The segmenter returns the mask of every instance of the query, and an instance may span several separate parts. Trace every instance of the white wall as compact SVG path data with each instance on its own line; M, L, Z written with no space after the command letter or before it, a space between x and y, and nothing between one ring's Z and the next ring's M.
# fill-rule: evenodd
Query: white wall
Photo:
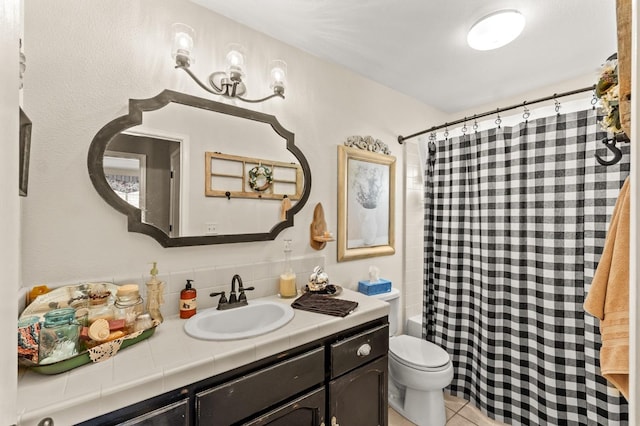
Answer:
M294 256L317 253L308 244L308 232L315 204L322 201L329 229L337 232L337 147L351 135L371 135L386 142L401 163L402 150L396 141L397 134L407 129L420 128L425 119L439 116L437 111L405 96L255 32L186 1L162 0L92 2L78 1L53 2L33 0L25 4L25 47L29 54L29 71L26 78L25 104L34 123L29 197L24 202L23 286L71 283L85 280L140 276L148 272L148 262L157 260L161 272L282 259L282 238L293 238ZM247 82L254 97L268 91L266 68L270 59L280 57L287 61L289 72L286 100L274 100L250 107L277 116L282 125L295 133L296 142L309 161L313 176L311 195L307 205L295 218L295 227L285 230L276 241L199 247L165 249L148 236L127 232L125 217L108 206L96 193L89 179L86 164L87 149L96 132L107 122L126 112L128 98L148 98L167 88L203 97L208 95L182 72L174 69L170 53L170 25L175 22L186 22L197 30L195 73L205 78L223 58L225 45L230 42L242 42L247 48ZM336 283L355 289L358 279L366 278L369 264L378 264L384 277L400 285L402 278L402 196L396 198L396 255L337 264L335 243L329 243L324 251L327 272ZM401 195L401 178L395 191ZM405 172L398 166L398 177Z
M6 344L0 345L0 400L0 424L8 425L16 423L16 374L17 356L15 343L17 310L16 300L19 280L20 226L20 201L18 195L18 108L19 104L18 59L18 50L20 34L20 0L2 0L0 4L0 56L6 59L4 64L0 69L0 141L2 141L2 154L0 158L0 192L3 201L0 205L0 233L2 240L0 247L0 269L2 273L2 282L0 289L1 308L3 319L0 323L0 334Z

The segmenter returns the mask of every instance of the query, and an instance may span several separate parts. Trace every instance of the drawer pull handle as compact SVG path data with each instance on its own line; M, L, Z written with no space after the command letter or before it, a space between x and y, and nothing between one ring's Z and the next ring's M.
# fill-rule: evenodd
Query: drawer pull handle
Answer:
M357 351L357 356L361 357L365 357L369 355L371 351L371 346L368 344L364 344L360 346Z

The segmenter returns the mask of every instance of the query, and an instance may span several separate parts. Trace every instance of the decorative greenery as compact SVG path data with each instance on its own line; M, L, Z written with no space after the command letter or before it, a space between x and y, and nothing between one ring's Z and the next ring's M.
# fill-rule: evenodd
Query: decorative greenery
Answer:
M619 104L618 64L617 58L610 59L603 65L599 80L596 86L595 93L600 100L605 115L601 122L602 129L615 134L622 132L622 128L620 119Z
M259 192L264 191L270 187L273 181L272 173L271 169L262 165L260 165L253 168L248 172L249 178L249 184L252 189Z

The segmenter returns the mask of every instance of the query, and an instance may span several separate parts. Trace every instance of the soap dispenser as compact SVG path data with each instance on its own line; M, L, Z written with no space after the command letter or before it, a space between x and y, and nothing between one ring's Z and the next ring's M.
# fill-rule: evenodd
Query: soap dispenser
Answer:
M165 284L157 278L158 271L157 268L157 262L153 262L153 266L150 272L151 278L146 284L147 290L147 301L146 310L150 315L152 320L158 324L163 322L163 317L160 310L160 305L164 303L164 295L163 295Z
M188 279L186 282L185 288L180 292L180 318L186 319L191 317L196 314L196 306L197 308L196 299L197 293L195 288L192 288L192 280Z

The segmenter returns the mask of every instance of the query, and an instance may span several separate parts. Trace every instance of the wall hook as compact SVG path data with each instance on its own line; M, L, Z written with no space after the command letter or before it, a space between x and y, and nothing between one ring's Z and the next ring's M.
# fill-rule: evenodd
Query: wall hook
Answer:
M225 195L226 196L229 201L231 197L231 194L228 190L227 192L226 190Z
M610 160L605 160L596 154L595 153L595 157L598 163L604 166L608 166L613 165L619 162L623 155L620 149L616 145L616 137L615 137L611 139L603 138L602 142L613 155L614 157Z

